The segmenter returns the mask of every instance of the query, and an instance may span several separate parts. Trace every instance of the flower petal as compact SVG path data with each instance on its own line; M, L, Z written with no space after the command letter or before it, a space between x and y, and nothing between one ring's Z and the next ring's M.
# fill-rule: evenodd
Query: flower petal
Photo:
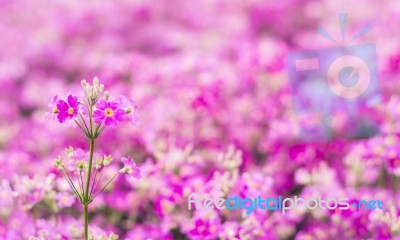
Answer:
M105 110L107 107L107 101L103 99L99 100L96 104L96 108L100 110Z
M70 95L68 97L68 102L69 106L74 108L78 106L78 98L76 96Z
M113 118L107 117L105 120L105 125L108 126L113 126L113 127L117 126L117 122L115 118Z
M74 106L74 111L73 116L77 115L79 111L79 107L77 105L75 108Z
M124 120L124 118L126 115L125 111L121 109L118 109L114 111L114 116L116 120L120 122Z
M94 122L98 124L102 123L104 121L105 117L105 115L103 111L97 110L95 112L94 110L93 116Z
M117 109L119 106L120 105L116 102L111 102L111 101L107 103L108 107L112 109L113 110Z
M64 123L65 121L68 117L69 116L67 112L63 111L64 112L59 112L58 116L57 117L60 123Z
M65 101L61 100L59 100L57 104L57 108L59 111L63 111L65 112L67 111L69 107L67 103Z
M139 179L143 176L141 176L141 172L139 168L138 167L134 167L133 169L132 167L132 172L130 176L131 176L135 178Z
M128 164L129 160L127 159L129 158L123 157L122 156L121 161L124 165Z

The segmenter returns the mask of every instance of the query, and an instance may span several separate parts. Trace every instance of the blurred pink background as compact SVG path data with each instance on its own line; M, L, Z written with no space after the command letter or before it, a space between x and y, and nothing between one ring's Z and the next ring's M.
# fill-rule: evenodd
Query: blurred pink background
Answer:
M106 1L15 1L1 0L0 5L0 182L0 239L82 239L82 210L63 179L52 166L53 160L69 146L88 150L87 141L77 128L65 127L46 118L47 105L54 95L80 90L81 79L90 81L96 75L109 92L129 96L139 105L140 123L107 130L98 140L96 152L120 156L131 155L142 170L143 179L128 180L122 176L91 205L90 228L95 239L107 239L111 231L125 239L399 239L400 229L399 211L400 139L399 130L400 108L399 88L400 52L400 3L394 0L344 1L283 0L278 2L261 0L147 1L124 0L116 2ZM309 143L299 140L286 64L286 55L294 51L335 47L332 43L316 33L317 26L323 26L335 39L340 39L338 13L348 13L346 41L368 23L372 23L373 30L353 43L374 43L377 50L382 102L365 111L365 115L378 120L379 134L367 138L345 139L341 124L334 125L335 136L334 140ZM241 210L187 210L187 200L191 192L205 197L254 196L346 197L350 199L379 199L384 201L384 209L371 211L341 211L293 209L284 216L279 212L259 210L248 216ZM60 196L72 199L70 204L61 204Z

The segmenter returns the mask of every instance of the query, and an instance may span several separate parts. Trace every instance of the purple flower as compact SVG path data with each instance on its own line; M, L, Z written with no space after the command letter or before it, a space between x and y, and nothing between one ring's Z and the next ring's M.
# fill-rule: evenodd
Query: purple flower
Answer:
M57 116L60 123L64 123L67 119L71 119L74 117L78 114L78 107L79 105L77 96L69 95L66 103L64 100L59 100L56 107L57 107L58 111L58 116Z
M139 168L135 166L137 165L136 164L132 158L128 157L124 157L120 159L124 165L124 167L119 171L122 173L128 174L131 178L132 177L139 179L141 178L141 172Z
M104 121L106 126L117 126L117 123L122 121L124 120L125 112L124 110L120 108L120 104L116 102L110 101L104 100L106 99L101 99L96 105L96 109L93 114L93 118L95 122L95 123L100 124Z

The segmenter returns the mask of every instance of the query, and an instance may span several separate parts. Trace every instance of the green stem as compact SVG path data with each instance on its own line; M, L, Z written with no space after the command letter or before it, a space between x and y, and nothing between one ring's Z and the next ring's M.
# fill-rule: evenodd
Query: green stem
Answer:
M89 189L91 176L92 164L93 160L94 144L94 139L93 137L90 141L90 153L88 170L87 175L86 183L86 187L84 193L85 197L84 195L85 206L84 204L85 210L85 240L87 240L88 232L88 214L89 196Z
M78 179L79 180L80 178L80 182L79 182L82 194L83 194L84 190L83 180L82 173L81 171L79 172L80 176Z
M85 198L87 201L89 194L89 189L91 174L93 158L94 146L94 139L91 139L90 142L90 152L89 163L87 176L85 192Z
M84 195L83 200L84 198L84 228L85 240L88 240L88 207L91 201L89 197L89 193L90 189L89 189L91 177L92 168L93 160L94 146L95 140L97 136L95 136L93 125L93 118L92 113L95 102L93 102L88 99L89 106L89 127L87 135L89 137L90 141L90 150L89 165L87 171L86 187L83 194ZM87 129L87 126L85 122L85 126Z
M85 240L88 240L88 204L85 204L84 207L84 228Z

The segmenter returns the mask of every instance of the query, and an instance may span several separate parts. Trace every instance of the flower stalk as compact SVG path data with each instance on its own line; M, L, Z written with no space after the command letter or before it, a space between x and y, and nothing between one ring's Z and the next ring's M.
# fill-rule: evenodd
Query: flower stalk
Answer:
M89 154L79 149L75 151L72 147L66 148L66 155L69 160L67 168L61 157L58 157L54 162L54 166L62 171L72 191L83 206L84 212L84 240L90 239L89 224L89 206L100 193L104 191L109 184L114 181L118 174L125 174L137 178L141 178L141 173L132 158L126 157L120 158L124 165L98 192L96 190L102 176L103 168L109 165L113 159L110 155L98 156L94 166L93 162L95 151L95 141L107 127L115 127L121 122L128 120L135 122L137 120L136 105L125 97L120 96L116 102L110 97L108 92L104 93L104 86L95 78L92 85L88 84L84 79L82 83L85 99L80 99L76 96L70 94L65 100L61 99L53 104L49 113L61 123L68 125L74 125L78 126L89 140ZM78 185L78 189L74 184L74 175ZM83 182L84 176L86 173L86 183ZM95 165L95 173L91 173ZM96 177L100 171L99 178ZM59 99L57 96L53 99ZM70 174L71 170L74 174Z

